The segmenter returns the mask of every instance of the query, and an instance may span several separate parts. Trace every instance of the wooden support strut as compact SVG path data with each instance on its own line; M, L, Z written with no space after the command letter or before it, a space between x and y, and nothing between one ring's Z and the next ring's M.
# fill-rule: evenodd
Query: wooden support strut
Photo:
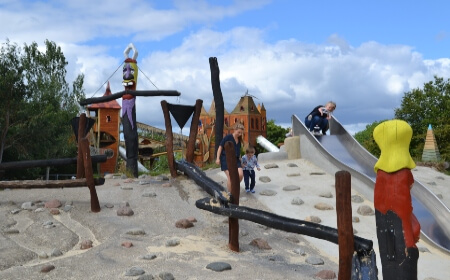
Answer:
M194 114L192 118L190 129L189 138L186 151L186 161L192 163L194 159L195 143L198 131L199 117L200 117L203 101L197 98L195 106L194 113Z
M347 171L337 171L335 175L336 203L338 237L339 253L339 269L338 280L345 280L351 278L352 264L352 259L355 249L352 222L351 191L351 174Z
M173 137L172 126L170 116L170 114L167 101L163 100L162 99L161 104L161 105L165 121L166 135L166 144L167 156L169 168L172 178L176 178L177 176L177 172L175 166L175 161L173 151Z
M224 146L225 150L228 170L231 183L231 202L238 206L239 206L240 187L240 183L237 162L235 149L234 145L231 141L227 141ZM229 242L228 246L232 251L239 252L239 219L230 217L229 220Z
M95 187L95 182L93 177L93 173L91 160L90 156L89 141L85 138L83 138L79 144L81 148L81 152L82 154L86 180L88 188L89 188L90 192L91 200L90 198L91 206L91 211L95 213L100 212L100 206L97 194Z

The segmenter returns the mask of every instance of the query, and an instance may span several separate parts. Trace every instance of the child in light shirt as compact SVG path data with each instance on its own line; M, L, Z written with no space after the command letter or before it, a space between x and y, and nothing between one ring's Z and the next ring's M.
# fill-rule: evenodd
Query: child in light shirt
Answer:
M245 187L246 193L255 193L254 186L255 188L255 173L254 168L256 167L259 172L261 170L257 160L257 157L255 155L255 148L249 145L247 149L246 148L246 153L242 158L243 173L244 177Z

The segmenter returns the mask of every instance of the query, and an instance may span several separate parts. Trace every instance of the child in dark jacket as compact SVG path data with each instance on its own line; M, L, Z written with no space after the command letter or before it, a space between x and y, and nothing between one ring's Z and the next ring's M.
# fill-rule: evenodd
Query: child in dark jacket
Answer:
M330 101L324 106L320 105L315 107L305 118L305 126L312 132L313 132L315 127L318 127L320 131L321 129L322 135L326 135L326 131L327 131L329 127L329 122L327 121L331 118L331 114L336 108L336 103L332 101Z

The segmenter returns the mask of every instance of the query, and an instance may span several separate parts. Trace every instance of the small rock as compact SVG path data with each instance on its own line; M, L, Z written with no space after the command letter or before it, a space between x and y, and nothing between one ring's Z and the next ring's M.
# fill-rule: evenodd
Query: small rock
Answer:
M298 167L298 165L294 163L288 163L287 166L290 167Z
M293 252L299 255L304 256L306 255L306 251L302 248L295 248Z
M55 250L54 248L50 255L53 257L57 257L63 255L63 254L60 249L55 248Z
M36 209L37 208L33 202L25 202L21 205L21 209L26 210L28 210L32 211Z
M60 213L59 209L55 208L52 208L49 210L50 214L55 215L59 215Z
M360 205L362 206L358 207L357 212L358 213L361 215L366 216L373 216L375 213L373 209L369 206L365 205Z
M221 272L227 270L231 270L232 268L230 264L229 263L221 262L214 262L207 265L206 268L217 272Z
M54 267L56 266L50 265L44 265L41 269L40 271L43 273L47 273L56 268Z
M142 256L142 259L147 260L152 260L156 258L158 256L155 254L149 254Z
M267 241L263 239L259 238L256 238L250 242L250 245L254 246L260 249L268 250L272 249L269 245Z
M129 269L125 272L125 276L136 276L140 275L145 274L145 272L142 268L138 267L133 267Z
M321 270L323 271L319 271L316 275L315 273L315 277L322 279L335 279L336 277L336 275L334 271L328 270Z
M279 167L278 165L274 163L272 163L264 165L265 170L266 169L279 168Z
M139 228L133 228L135 229L131 229L126 232L126 234L133 235L145 235L146 233L143 229Z
M161 187L165 188L170 187L171 187L171 184L169 183L165 183L161 184Z
M324 175L327 173L321 172L311 172L310 175Z
M133 187L125 186L121 186L120 189L125 190L133 190Z
M309 216L305 218L305 221L316 223L321 223L321 219L319 217L315 216Z
M133 243L128 241L124 241L126 242L122 242L121 246L126 247L124 248L129 248L133 246Z
M80 245L80 249L83 250L85 250L93 247L93 242L90 240L83 240Z
M333 210L334 208L334 207L328 204L324 203L316 203L318 204L314 205L315 208L319 210Z
M289 237L285 238L291 242L295 243L299 243L300 242L298 238L294 236L287 236Z
M167 272L162 272L157 276L163 280L175 280L174 276L171 273Z
M264 190L260 192L260 195L267 196L273 196L277 194L277 192L272 190Z
M180 219L182 220L178 220L175 225L178 228L184 228L184 229L193 227L194 225L193 223L186 219Z
M44 204L45 209L46 208L58 208L62 206L62 204L59 200L55 199L52 200L48 201Z
M290 177L294 177L301 176L301 174L299 173L289 173L285 176Z
M296 197L292 199L291 204L294 205L300 205L304 204L304 201L298 197Z
M125 206L126 207L120 207L117 211L117 215L120 216L130 216L134 215L134 214L133 210L129 207Z
M115 206L111 203L107 203L103 206L105 207L108 208L112 208Z
M271 179L267 176L261 176L260 178L259 176L259 181L263 182L264 183L271 182Z
M289 185L282 188L284 189L282 190L287 191L291 191L300 190L300 187L298 186L293 185Z
M3 231L5 234L19 234L19 230L17 229L7 229Z
M19 209L17 208L10 211L11 214L15 214L19 213L22 209Z
M144 185L151 184L151 181L145 180L147 181L139 181L138 185L139 184L140 185Z
M320 192L319 197L329 198L333 198L333 196L331 192L324 192L322 193L321 194Z
M154 192L145 192L147 193L143 193L142 196L145 197L155 197L158 195Z
M305 261L306 261L306 263L313 265L323 265L324 263L323 259L319 257L315 256L310 256L308 257L307 257Z
M180 240L178 239L169 239L171 240L167 240L165 245L167 246L165 247L172 247L176 246L180 244Z
M38 258L41 259L47 259L48 257L47 253L43 252L39 252L38 254Z
M355 203L362 203L364 200L361 196L357 195L352 195L351 197L351 201Z
M357 223L361 222L360 221L359 217L355 216L352 217L352 222Z

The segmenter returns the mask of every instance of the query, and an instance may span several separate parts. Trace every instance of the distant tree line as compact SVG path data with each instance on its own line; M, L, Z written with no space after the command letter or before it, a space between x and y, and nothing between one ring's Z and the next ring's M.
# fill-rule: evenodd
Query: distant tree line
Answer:
M45 51L41 51L36 42L29 45L25 44L22 48L7 40L1 45L0 56L0 162L71 157L76 157L76 145L70 121L73 117L77 116L80 110L79 101L85 97L83 87L84 75L78 75L70 87L66 80L66 70L67 62L60 47L53 42L45 40ZM5 176L10 179L35 178L45 173L39 169L28 169L15 172L9 171Z
M429 125L431 125L434 133L442 161L450 161L450 79L444 80L443 78L435 76L434 80L424 84L423 88L417 88L405 93L402 99L400 107L395 109L395 118L406 121L413 128L413 134L410 146L410 152L415 161L421 161L424 146L427 132ZM376 121L366 126L366 129L354 135L355 139L370 152L378 158L381 153L373 138L373 131L376 126L385 120L380 121Z

